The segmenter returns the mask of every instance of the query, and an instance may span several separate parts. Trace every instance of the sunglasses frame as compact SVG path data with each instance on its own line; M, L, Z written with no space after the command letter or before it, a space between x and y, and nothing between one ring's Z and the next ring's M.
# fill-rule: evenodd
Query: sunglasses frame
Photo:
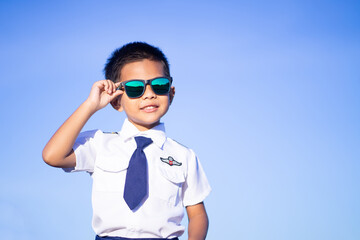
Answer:
M144 93L147 85L150 85L153 92L157 95L165 95L169 93L172 85L173 78L172 77L160 76L162 77L157 77L150 79L146 80L140 79L133 79L125 81L120 83L119 88L118 86L117 90L122 90L123 88L126 93L125 84L132 81L138 81L143 82L144 85L142 93L138 96L136 97L132 97L128 96L128 97L133 99L141 97ZM167 93L163 94L159 94L155 93L154 88L153 90L153 85L151 84L153 80L160 79L158 78L163 78L168 79L170 84L169 86L169 90Z

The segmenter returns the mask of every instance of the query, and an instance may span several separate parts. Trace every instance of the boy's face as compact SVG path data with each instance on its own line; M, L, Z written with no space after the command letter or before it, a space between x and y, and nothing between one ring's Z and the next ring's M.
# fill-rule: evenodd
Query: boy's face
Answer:
M168 110L174 95L175 91L174 87L171 87L169 94L163 95L156 95L152 90L150 85L146 85L144 94L138 98L129 98L125 92L116 100L112 103L113 107L119 111L123 111L124 110L127 115L129 121L133 123L140 131L145 131L159 124L161 118ZM120 82L136 79L146 80L164 76L163 67L162 62L145 59L144 60L130 63L124 65L121 71L120 77Z

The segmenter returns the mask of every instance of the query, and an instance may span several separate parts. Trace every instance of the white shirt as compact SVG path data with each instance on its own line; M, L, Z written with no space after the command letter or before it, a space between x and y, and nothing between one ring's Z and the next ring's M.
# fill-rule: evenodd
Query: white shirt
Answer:
M76 168L64 170L69 172L80 171L86 171L90 173L93 179L92 197L93 211L93 229L98 236L117 236L131 238L172 238L181 236L186 228L180 224L184 214L184 206L194 205L203 201L211 191L209 184L201 165L194 152L166 136L164 124L162 123L150 130L141 132L126 119L123 125L121 132L109 134L96 130L80 133L74 146L76 158ZM135 136L144 136L152 139L153 143L143 149L148 161L149 195L139 208L135 211L130 210L123 198L126 171L131 157L136 148Z

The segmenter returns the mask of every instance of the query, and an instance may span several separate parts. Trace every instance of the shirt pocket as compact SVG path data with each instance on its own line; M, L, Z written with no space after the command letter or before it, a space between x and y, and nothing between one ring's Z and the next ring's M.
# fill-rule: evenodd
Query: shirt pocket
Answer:
M117 157L117 158L110 157L110 158L99 159L95 164L95 167L93 175L93 189L96 191L124 192L124 184L126 176L127 169L130 161L123 161Z
M182 195L181 197L182 189L183 185L185 181L185 177L184 173L181 168L177 168L168 166L164 165L166 166L161 166L158 168L159 176L159 185L157 188L157 196L163 200L167 202L168 205L172 207L177 205L182 202Z

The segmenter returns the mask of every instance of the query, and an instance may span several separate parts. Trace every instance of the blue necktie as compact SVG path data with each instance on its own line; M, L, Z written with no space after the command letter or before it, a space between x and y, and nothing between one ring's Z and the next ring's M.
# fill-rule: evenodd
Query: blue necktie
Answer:
M147 162L145 154L143 149L153 142L150 138L139 136L134 138L137 144L137 147L130 159L129 166L127 171L126 178L124 193L124 199L127 204L131 210L135 209L141 202L144 199L148 192L148 177Z

